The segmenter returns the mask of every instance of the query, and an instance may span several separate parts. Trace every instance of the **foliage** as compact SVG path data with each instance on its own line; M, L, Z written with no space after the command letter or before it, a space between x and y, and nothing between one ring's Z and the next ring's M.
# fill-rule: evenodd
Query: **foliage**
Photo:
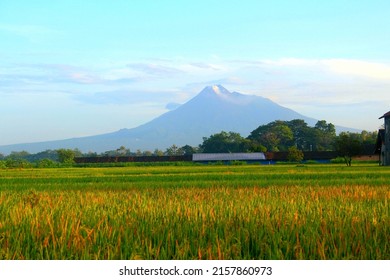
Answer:
M181 152L180 154L186 155L190 155L196 153L197 153L197 149L196 148L189 145L186 145L180 148Z
M388 259L390 248L388 242L390 218L388 208L390 172L375 165L348 168L329 165L315 165L298 168L294 165L278 166L219 166L96 168L0 170L0 259L67 259L91 260L126 259L168 260L211 259L270 259L274 260L305 259Z
M102 155L107 156L128 156L132 155L132 154L129 149L124 146L120 146L118 149L107 151ZM96 155L97 157L97 154Z
M288 148L288 152L287 157L288 161L293 162L299 162L303 161L304 157L304 153L295 146L291 146L293 147Z
M288 126L286 122L280 121L276 121L268 124L260 126L256 129L252 131L248 138L256 143L260 144L266 147L267 151L277 152L281 150L286 150L288 146L292 144L293 137L293 133L289 126Z
M26 151L12 151L8 157L6 158L11 159L23 159L30 155L31 154Z
M158 156L163 156L164 154L164 152L158 149L155 149L153 153L153 155Z
M319 162L315 160L309 160L305 161L305 164L319 164Z
M296 119L284 123L286 123L286 124L291 130L293 134L293 143L298 149L303 150L309 151L313 148L314 140L314 135L315 133L312 127L311 129L304 120Z
M179 148L179 147L174 144L173 145L166 149L166 150L165 154L169 156L171 156L180 155L181 153L180 149Z
M340 164L345 163L345 159L342 157L339 157L332 159L329 161L333 164Z
M73 164L76 153L74 150L68 149L60 149L58 150L57 150L59 161L60 163L67 164Z
M36 167L41 168L54 168L59 167L59 163L50 159L45 158L40 160L36 163Z
M351 166L352 162L352 157L356 156L360 154L362 150L362 144L359 138L357 137L360 135L346 132L342 132L336 139L335 144L335 148L339 156L343 157L345 162L347 166Z
M336 136L336 132L335 127L332 123L327 124L325 120L323 120L317 122L314 128L315 130L315 142L316 150L319 151L326 151L331 149L333 143Z
M5 161L5 166L8 168L28 168L32 167L32 164L26 160L21 158L7 158Z
M336 134L334 125L323 120L322 121L318 121L314 127L309 127L307 123L304 120L296 119L289 121L276 121L260 126L251 133L247 138L252 141L252 143L263 146L269 151L273 152L282 151L287 151L288 147L294 146L303 151L330 151L333 147L332 145Z
M203 142L200 146L201 151L205 153L227 153L244 152L248 151L249 145L249 141L241 136L239 133L222 131L221 133L214 134L209 137L204 137Z
M39 152L35 154L30 154L24 157L24 159L28 160L30 162L37 162L44 159L49 159L53 161L58 161L58 155L57 151L53 150L44 150L46 151Z

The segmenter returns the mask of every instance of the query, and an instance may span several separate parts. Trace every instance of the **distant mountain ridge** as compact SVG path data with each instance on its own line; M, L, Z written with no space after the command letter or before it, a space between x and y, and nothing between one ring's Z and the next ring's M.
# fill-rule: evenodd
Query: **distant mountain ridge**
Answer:
M165 113L147 123L131 129L122 129L115 132L92 136L62 140L0 146L0 153L7 153L24 150L33 153L51 149L68 148L72 149L77 148L84 152L92 151L98 153L119 148L123 145L133 151L138 149L152 151L157 148L164 150L173 144L180 146L188 145L196 146L202 143L202 138L223 131L230 131L237 132L246 137L259 126L277 120L288 121L294 119L302 119L313 127L318 120L300 114L288 108L279 105L269 99L253 95L246 95L236 92L230 92L221 85L206 86L198 95L176 109ZM338 131L347 130L354 130L335 126Z

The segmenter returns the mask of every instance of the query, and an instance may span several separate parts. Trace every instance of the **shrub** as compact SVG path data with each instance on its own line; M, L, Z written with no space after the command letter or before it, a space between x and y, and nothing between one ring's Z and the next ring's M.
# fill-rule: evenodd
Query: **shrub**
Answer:
M303 152L296 147L294 146L293 146L289 148L288 149L287 159L291 162L300 162L304 159L304 155Z
M74 150L66 149L60 149L58 150L57 151L58 157L60 162L66 165L72 165L74 162L75 155L75 151Z
M308 160L304 163L307 164L318 164L319 162L315 160Z
M47 159L42 159L37 162L36 166L39 168L54 168L59 166L60 165L56 162L50 159L45 158Z
M0 160L0 169L4 169L8 166L6 166L6 162L2 160Z
M330 161L332 164L336 164L345 163L345 159L342 157L339 157L335 158L330 160Z
M230 164L233 165L245 165L248 163L246 161L242 161L234 160L235 161L231 161Z
M28 168L32 167L32 165L31 163L24 159L16 158L14 159L10 158L5 161L6 168Z

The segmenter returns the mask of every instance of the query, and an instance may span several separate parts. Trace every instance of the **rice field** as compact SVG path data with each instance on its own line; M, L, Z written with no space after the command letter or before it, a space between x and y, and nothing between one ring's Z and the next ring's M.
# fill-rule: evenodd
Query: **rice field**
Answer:
M280 260L303 259L390 259L390 169L372 164L347 167L341 165L273 166L248 165L236 166L170 166L91 168L25 169L0 169L0 259L10 260L21 259L74 259L78 260L117 259L173 259L177 260L202 259L261 259Z

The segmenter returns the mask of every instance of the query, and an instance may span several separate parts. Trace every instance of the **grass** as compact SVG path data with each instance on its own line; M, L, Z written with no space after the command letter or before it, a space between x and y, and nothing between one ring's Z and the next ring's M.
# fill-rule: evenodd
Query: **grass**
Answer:
M299 167L295 165L271 166L246 165L238 166L155 166L111 168L16 169L0 169L0 259L390 259L390 169L373 165L362 165L350 167L317 164Z

